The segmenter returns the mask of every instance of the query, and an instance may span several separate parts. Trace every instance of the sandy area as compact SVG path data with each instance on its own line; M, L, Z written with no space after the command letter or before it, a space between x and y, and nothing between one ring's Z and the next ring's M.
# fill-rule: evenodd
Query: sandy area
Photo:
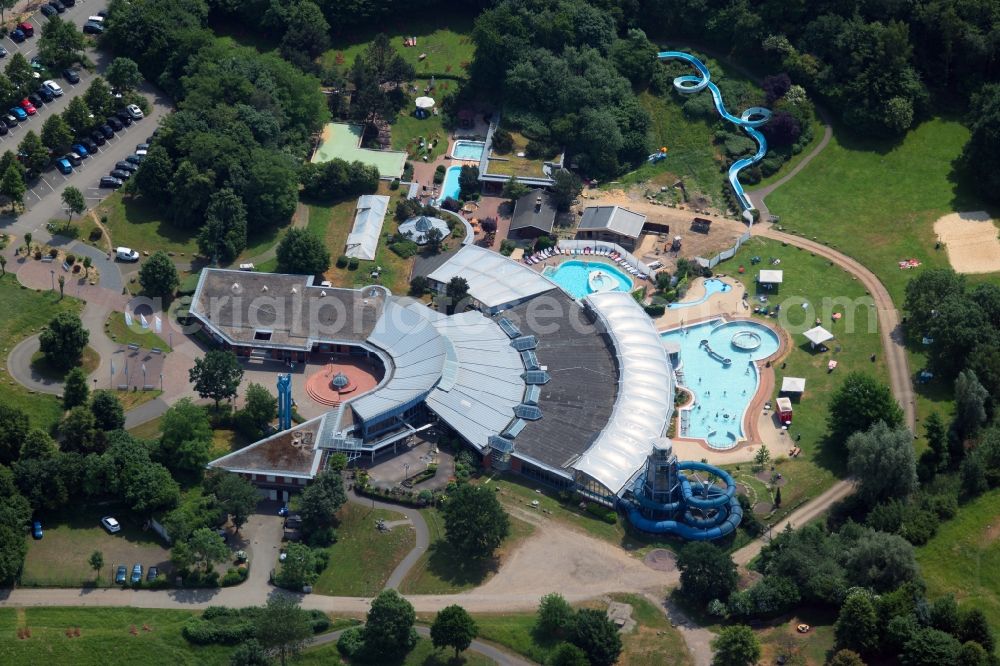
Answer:
M997 226L987 213L983 211L951 213L935 221L934 230L946 248L950 262L956 272L970 274L1000 272L1000 243Z

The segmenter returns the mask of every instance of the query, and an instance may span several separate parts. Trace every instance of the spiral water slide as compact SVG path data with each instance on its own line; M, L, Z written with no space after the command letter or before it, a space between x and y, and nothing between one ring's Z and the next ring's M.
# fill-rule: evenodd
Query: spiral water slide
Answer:
M771 118L771 110L761 107L752 107L747 109L738 117L733 115L726 110L719 88L711 81L709 69L697 58L685 52L665 51L658 53L659 60L682 60L688 63L697 71L698 75L685 75L677 77L672 81L675 89L684 94L694 94L707 88L713 96L715 107L722 118L738 126L757 143L758 149L753 156L738 160L731 165L728 172L729 181L744 211L754 208L738 179L738 172L762 160L767 151L766 138L757 129Z
M702 541L718 539L733 532L741 522L743 511L736 494L736 486L731 476L725 471L710 465L695 461L678 462L677 468L681 471L687 470L708 473L721 479L726 485L725 491L713 485L693 484L685 475L681 475L680 486L682 500L665 504L659 504L637 494L628 507L629 520L641 531L658 534L672 534L687 540ZM682 521L670 519L658 520L649 518L641 514L638 505L658 512L675 513L685 509ZM705 512L706 517L696 516L690 511L691 507ZM715 515L707 516L707 510L716 510Z

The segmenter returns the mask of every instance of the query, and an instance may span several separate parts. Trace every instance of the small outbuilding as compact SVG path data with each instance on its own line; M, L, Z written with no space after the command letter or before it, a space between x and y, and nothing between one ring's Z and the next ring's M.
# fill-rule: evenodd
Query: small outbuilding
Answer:
M441 234L441 238L447 237L450 233L450 229L447 223L440 218L424 216L417 216L409 219L399 226L399 233L402 235L408 235L412 241L419 245L426 245L429 241L429 235L432 229L437 229Z
M556 206L550 193L541 189L534 189L516 200L509 232L510 237L519 238L537 238L538 236L551 234L554 225L557 212Z
M597 240L615 243L627 250L631 251L635 248L637 240L640 236L646 221L646 216L616 205L609 206L590 206L585 209L579 224L576 235L578 239Z
M803 334L814 348L830 340L835 336L832 333L821 326L815 326L815 327L804 332Z

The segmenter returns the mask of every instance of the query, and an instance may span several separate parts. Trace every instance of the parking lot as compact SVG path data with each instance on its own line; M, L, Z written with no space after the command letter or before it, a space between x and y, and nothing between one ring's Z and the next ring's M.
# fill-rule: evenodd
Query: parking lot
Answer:
M99 180L113 169L116 162L124 159L133 153L137 144L144 143L156 127L160 118L169 111L169 101L145 83L140 90L151 104L151 111L146 118L122 129L74 168L71 174L64 175L52 166L36 180L29 183L25 201L26 209L38 213L42 219L35 220L39 226L50 219L62 216L61 192L70 183L82 191L89 207L95 205L114 190L98 188ZM111 58L105 53L89 48L87 55L95 65L95 71L75 67L81 79L74 85L55 71L49 74L62 88L65 94L37 107L37 113L11 129L7 135L0 137L0 153L7 150L16 151L18 144L29 129L40 135L43 123L51 114L63 112L72 99L85 93L92 80L110 64ZM16 44L8 35L0 40L0 44L10 53L0 62L3 66L17 51L29 60L38 53L38 40L47 18L38 11L27 21L35 27L34 36ZM106 3L101 0L77 0L75 7L67 7L65 13L58 15L62 20L71 22L79 28L86 22L87 17L105 9ZM36 79L41 86L43 77Z

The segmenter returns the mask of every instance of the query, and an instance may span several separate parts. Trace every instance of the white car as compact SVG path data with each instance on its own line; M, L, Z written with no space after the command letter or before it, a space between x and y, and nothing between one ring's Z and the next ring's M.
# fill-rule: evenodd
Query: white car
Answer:
M110 533L116 533L120 531L121 527L119 523L115 518L108 516L101 518L101 523L104 528Z
M136 104L131 104L126 107L126 109L129 115L133 120L137 120L141 119L145 116L142 111Z
M42 83L52 94L53 96L58 97L63 95L63 90L59 84L52 80L47 80Z
M115 251L117 260L131 262L135 262L139 260L139 253L136 251L126 247L117 247Z

